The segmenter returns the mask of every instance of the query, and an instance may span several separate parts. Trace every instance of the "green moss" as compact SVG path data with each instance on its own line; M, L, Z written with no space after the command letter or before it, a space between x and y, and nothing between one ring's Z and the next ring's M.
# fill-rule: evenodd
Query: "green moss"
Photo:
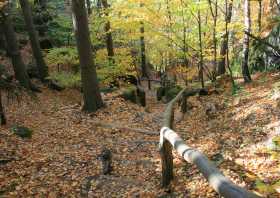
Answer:
M30 129L26 127L22 126L13 126L11 129L12 132L18 136L22 138L31 138L32 136L33 131Z
M177 94L183 89L179 86L174 86L176 87L169 87L165 88L165 98L166 102L170 102L171 100L177 96Z
M76 73L62 72L58 72L56 73L52 73L49 78L56 81L60 86L67 88L81 88L81 77L80 73Z
M121 97L128 101L130 101L134 103L138 102L137 101L136 92L136 88L134 87L129 87L127 88L122 92Z

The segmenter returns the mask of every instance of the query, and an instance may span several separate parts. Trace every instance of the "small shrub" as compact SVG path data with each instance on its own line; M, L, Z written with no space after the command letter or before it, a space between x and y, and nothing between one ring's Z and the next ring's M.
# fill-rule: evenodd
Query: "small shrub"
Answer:
M66 88L81 88L81 77L80 73L76 73L62 72L56 72L58 73L53 73L50 75L50 79L56 81L58 84L59 85Z

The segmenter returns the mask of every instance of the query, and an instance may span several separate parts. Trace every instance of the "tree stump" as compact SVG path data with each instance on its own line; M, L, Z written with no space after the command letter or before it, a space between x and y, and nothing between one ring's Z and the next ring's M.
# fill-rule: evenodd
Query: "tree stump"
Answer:
M106 175L111 174L112 170L113 170L112 165L112 154L110 150L108 149L103 149L100 155L98 157L100 161L101 159L102 167L102 174Z

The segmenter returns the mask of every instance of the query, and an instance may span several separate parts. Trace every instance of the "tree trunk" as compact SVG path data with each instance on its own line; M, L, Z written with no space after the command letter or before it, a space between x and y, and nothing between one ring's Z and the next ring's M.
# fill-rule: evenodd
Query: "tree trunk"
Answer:
M148 72L147 69L146 59L145 44L145 39L144 34L145 32L144 23L142 20L140 23L140 31L141 35L140 38L140 42L141 58L141 65L142 73L142 77L149 78ZM143 7L144 6L143 3L140 3L140 7Z
M11 18L8 10L5 7L5 10L0 14L2 14L1 25L3 28L4 33L7 44L7 48L8 56L11 58L14 71L15 75L15 78L19 81L22 86L28 89L30 89L30 81L28 76L26 70L24 63L21 56L16 35L16 34L13 27Z
M199 9L198 12L198 18L199 34L199 43L200 51L199 66L199 77L201 81L201 85L203 89L204 87L204 81L203 66L204 59L203 54L202 39L201 21L201 14Z
M103 103L99 88L96 71L95 65L92 52L89 31L87 14L85 6L85 0L72 0L72 5L74 28L76 38L79 57L81 68L81 77L82 81L83 93L84 103L83 110L89 112L93 112L103 106Z
M211 78L214 80L216 80L217 66L217 40L216 36L217 28L218 9L218 4L217 0L216 0L213 2L210 0L208 0L208 4L210 9L213 21L213 31L212 35L213 41L213 55L214 67ZM212 5L213 3L214 7L213 9Z
M258 20L257 18L258 22L258 29L259 33L261 33L262 25L262 0L258 0L258 7L259 5L258 10Z
M142 73L142 77L146 77L146 78L150 77L148 75L146 61L145 43L144 32L145 32L144 25L144 24L141 20L140 25L141 23L140 32L141 34L140 39L141 55L141 65Z
M47 76L48 78L48 69L43 57L42 51L40 47L38 36L37 32L36 32L34 24L33 25L32 11L29 3L28 0L20 0L20 3L22 10L25 22L29 36L33 53L33 55L36 61L36 65L38 70L39 76L42 82L44 82L46 78Z
M6 123L6 119L4 111L4 108L2 102L2 93L1 95L2 91L0 89L0 125L5 125Z
M4 27L0 26L0 49L1 49L5 50L6 48L6 42L5 41L3 28Z
M226 57L226 53L228 49L228 39L229 35L227 29L223 37L221 44L220 54L221 58L218 64L218 75L220 75L225 74L226 70L226 61L225 63ZM226 25L227 27L230 22L231 22L232 12L233 4L233 0L230 0L228 7L227 5L226 8L227 10L225 19Z
M113 41L112 37L110 21L108 20L105 25L106 39L106 43L108 56L110 63L114 63L114 52ZM105 12L105 16L108 17L109 15L108 10L109 6L107 0L102 0L102 4L104 8Z
M250 40L249 35L247 35L246 33L244 34L243 47L243 55L242 68L242 72L244 80L247 83L251 81L251 77L250 75L248 63L249 59L249 44ZM250 0L244 0L244 18L245 28L245 32L247 32L250 33L251 29L250 9Z

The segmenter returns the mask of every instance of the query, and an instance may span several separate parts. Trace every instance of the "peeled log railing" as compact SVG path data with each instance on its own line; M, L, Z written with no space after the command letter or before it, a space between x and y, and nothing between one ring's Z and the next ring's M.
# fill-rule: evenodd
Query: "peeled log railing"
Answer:
M188 96L193 95L196 93L199 93L199 90L194 90L188 91L184 88L167 106L164 115L164 125L160 132L160 152L162 164L162 186L167 187L170 183L173 178L173 163L172 148L174 148L179 154L184 159L188 162L194 164L199 170L207 180L212 188L220 195L226 198L255 198L259 196L244 189L236 185L224 176L219 169L215 167L213 163L202 153L192 148L185 144L185 140L184 142L177 133L172 130L173 126L174 118L174 109L175 105L178 101L183 100L182 102L185 103Z

